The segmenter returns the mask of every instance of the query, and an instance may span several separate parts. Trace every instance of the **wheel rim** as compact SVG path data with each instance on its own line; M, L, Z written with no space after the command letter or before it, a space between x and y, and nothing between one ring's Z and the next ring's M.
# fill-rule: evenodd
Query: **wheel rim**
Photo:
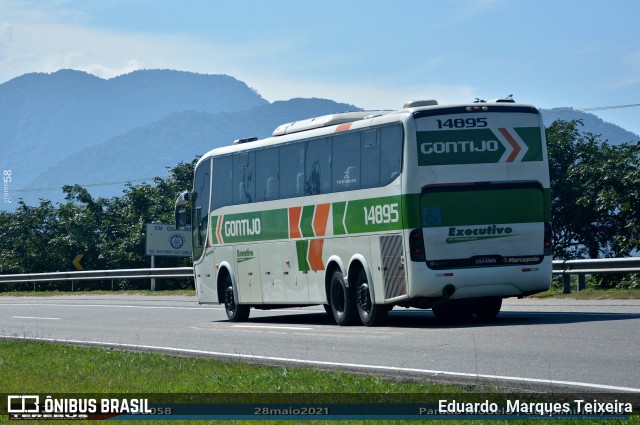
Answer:
M361 311L367 314L367 315L371 313L372 304L369 291L369 287L367 282L363 282L358 288L357 295L357 299L358 305Z

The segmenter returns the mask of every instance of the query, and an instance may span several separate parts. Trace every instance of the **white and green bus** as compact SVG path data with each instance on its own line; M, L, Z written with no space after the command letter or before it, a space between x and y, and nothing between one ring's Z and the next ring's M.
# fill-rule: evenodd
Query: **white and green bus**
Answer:
M193 191L182 193L176 202L177 225L186 224L187 206L191 207L195 285L200 304L224 303L229 321L247 321L251 308L266 309L321 304L340 326L360 321L367 326L383 324L393 306L430 308L439 319L491 319L499 314L503 298L525 296L549 289L552 272L550 189L547 152L541 115L536 108L508 100L497 101L462 105L438 105L436 101L410 101L399 111L341 113L281 125L266 140L244 139L206 153L196 164Z

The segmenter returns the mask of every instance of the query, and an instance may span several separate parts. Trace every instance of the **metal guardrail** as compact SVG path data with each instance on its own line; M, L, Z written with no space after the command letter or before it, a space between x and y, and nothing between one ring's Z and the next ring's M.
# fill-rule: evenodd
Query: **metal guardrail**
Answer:
M25 274L0 275L0 284L17 283L33 283L59 281L71 281L131 279L180 278L186 278L193 277L193 267L178 267L176 268L154 268L87 271L78 271L43 273ZM640 273L640 257L624 258L589 259L573 260L553 260L553 273L563 275L565 283L565 292L570 289L570 275L576 275L583 276L587 274L610 273Z
M553 274L559 274L563 276L563 292L567 294L571 292L571 275L578 275L578 290L585 288L585 276L589 274L614 273L629 273L640 272L640 257L631 257L627 258L584 259L572 260L553 260Z
M77 281L113 280L122 279L151 279L151 290L155 290L155 278L193 278L193 267L178 267L176 268L156 268L134 269L101 270L97 271L77 271L25 274L0 275L0 284L19 283L33 283L35 292L37 283L46 282L71 282L73 292L73 283Z
M103 280L114 279L138 279L161 278L176 278L193 277L193 267L180 267L178 268L158 268L136 269L103 270L97 271L77 271L27 274L0 275L0 283L18 283L64 281Z
M631 257L627 258L616 258L594 259L562 260L553 260L553 274L587 274L610 273L625 273L640 272L640 257Z

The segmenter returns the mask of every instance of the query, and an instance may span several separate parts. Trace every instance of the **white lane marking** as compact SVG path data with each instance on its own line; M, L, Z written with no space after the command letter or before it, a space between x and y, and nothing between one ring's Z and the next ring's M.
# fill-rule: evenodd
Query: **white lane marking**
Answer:
M298 364L312 366L326 366L364 370L373 370L399 372L406 372L439 376L439 375L476 378L545 384L592 388L606 390L640 393L640 388L626 387L591 383L520 377L480 374L423 369L373 365L366 365L347 363L307 360L265 356L233 353L228 353L191 349L133 344L129 344L46 338L0 335L1 339L20 340L29 340L84 345L82 346L112 347L141 350L147 350L178 354L182 353L213 356L247 360L259 360Z
M240 328L246 328L267 329L288 330L311 330L314 328L310 327L302 327L280 326L276 326L256 325L233 325L233 327Z
M23 316L12 316L12 318L17 319L27 319L46 320L61 320L61 318L40 317Z
M47 306L70 307L89 307L93 308L95 307L118 308L128 308L151 309L167 309L190 310L197 310L208 311L212 309L209 307L185 307L163 306L147 306L125 305L93 304L68 304L46 303L0 303L0 305L15 306Z

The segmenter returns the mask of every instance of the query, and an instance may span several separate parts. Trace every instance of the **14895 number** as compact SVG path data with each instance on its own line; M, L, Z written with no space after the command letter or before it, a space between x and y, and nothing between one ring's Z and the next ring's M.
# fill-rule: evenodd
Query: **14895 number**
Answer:
M486 117L482 117L478 118L466 118L448 119L444 121L437 119L438 127L440 129L447 128L451 129L456 128L456 129L463 128L484 128L488 126L488 122Z
M364 206L364 211L365 225L376 224L381 224L396 223L399 219L398 206L397 202L392 204L376 205L369 207Z

